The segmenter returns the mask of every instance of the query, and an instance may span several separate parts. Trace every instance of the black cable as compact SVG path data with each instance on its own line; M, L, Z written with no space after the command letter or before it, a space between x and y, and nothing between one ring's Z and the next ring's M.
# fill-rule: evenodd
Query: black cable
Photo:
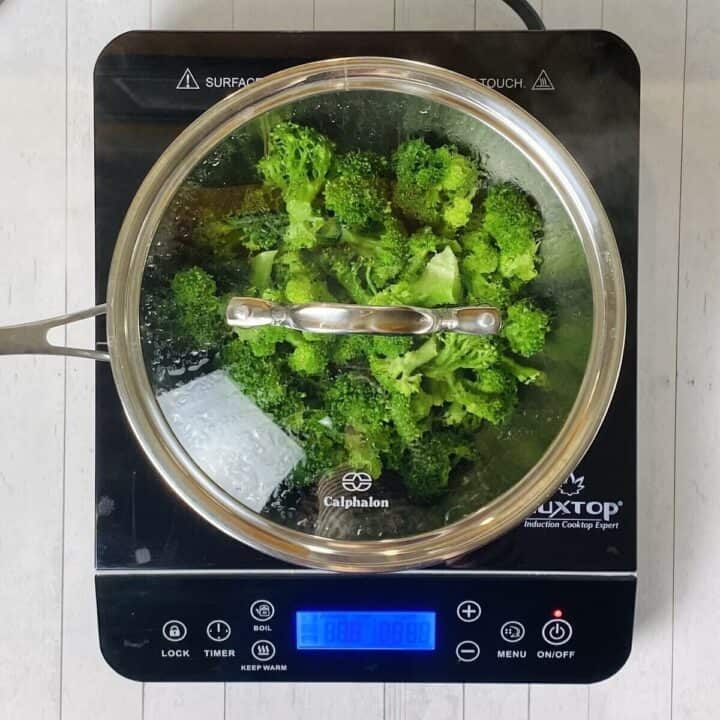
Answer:
M536 11L527 0L501 0L510 8L522 19L528 30L546 30L545 26L542 20Z

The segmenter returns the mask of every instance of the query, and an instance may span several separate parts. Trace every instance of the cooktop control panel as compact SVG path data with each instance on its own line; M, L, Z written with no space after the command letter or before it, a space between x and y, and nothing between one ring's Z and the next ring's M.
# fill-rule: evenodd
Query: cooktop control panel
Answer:
M293 681L592 682L606 678L622 666L630 651L635 585L634 578L496 576L458 573L451 575L420 571L373 579L339 577L320 572L290 571L282 573L232 574L99 575L96 579L102 652L110 665L123 676L148 681Z

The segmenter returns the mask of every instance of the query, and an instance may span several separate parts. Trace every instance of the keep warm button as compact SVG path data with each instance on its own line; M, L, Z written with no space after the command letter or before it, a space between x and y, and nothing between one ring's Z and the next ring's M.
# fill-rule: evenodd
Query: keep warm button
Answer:
M542 637L545 642L554 646L558 646L566 644L571 638L573 634L573 629L571 624L567 620L555 618L546 622L542 629Z

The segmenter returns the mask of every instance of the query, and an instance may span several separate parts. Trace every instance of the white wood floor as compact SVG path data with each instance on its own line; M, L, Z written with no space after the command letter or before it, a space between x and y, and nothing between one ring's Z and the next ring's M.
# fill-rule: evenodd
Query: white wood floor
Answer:
M548 27L605 27L628 40L639 56L643 73L640 217L639 538L640 584L634 649L627 666L613 679L593 686L396 685L141 685L122 679L104 665L98 650L91 572L93 561L93 370L88 361L53 358L0 358L0 718L10 720L118 720L363 719L503 720L718 719L720 695L720 107L720 5L717 0L535 0ZM93 227L91 76L95 56L112 37L128 29L479 29L520 27L517 20L494 0L122 0L0 0L0 324L19 322L92 305ZM72 343L89 343L93 334L89 323L67 331Z

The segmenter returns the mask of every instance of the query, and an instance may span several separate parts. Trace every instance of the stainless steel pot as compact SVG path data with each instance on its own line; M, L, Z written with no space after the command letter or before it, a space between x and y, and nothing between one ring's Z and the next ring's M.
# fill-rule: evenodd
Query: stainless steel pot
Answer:
M132 430L150 461L174 492L210 523L240 541L279 558L305 566L352 572L395 570L438 563L477 548L513 527L551 495L580 461L599 428L612 397L621 362L625 330L625 298L622 268L613 233L603 208L585 175L562 145L530 115L503 96L449 70L406 60L361 57L321 61L284 70L224 99L202 115L169 146L147 176L129 208L117 240L110 273L107 304L52 320L0 329L0 354L42 353L71 355L111 361L116 387ZM498 177L516 179L537 199L547 223L538 287L557 302L557 336L546 351L551 394L529 396L510 435L489 437L486 448L490 461L461 487L456 500L442 508L442 514L418 516L417 532L377 533L374 540L354 540L328 529L337 524L337 517L326 518L308 533L250 509L212 479L181 443L160 406L143 357L140 316L143 276L151 249L186 178L229 134L260 127L266 117L278 114L316 115L335 126L380 143L374 131L382 125L399 136L438 126L448 138L485 153L489 171ZM49 328L107 312L107 352L50 346L46 336ZM487 503L482 492L483 473L507 472L505 491Z

